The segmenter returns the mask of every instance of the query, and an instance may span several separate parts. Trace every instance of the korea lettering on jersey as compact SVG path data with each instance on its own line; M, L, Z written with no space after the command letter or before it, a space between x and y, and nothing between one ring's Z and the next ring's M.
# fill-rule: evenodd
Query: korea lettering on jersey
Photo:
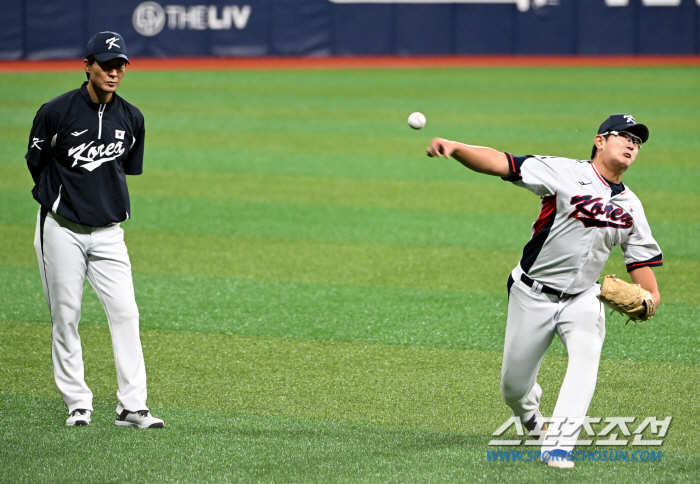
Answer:
M115 94L110 104L95 104L90 98L85 85L79 89L65 94L42 106L35 118L26 159L35 181L34 197L43 206L74 222L91 226L103 226L129 219L130 205L124 174L136 175L141 173L142 167L144 132L143 117L138 109Z
M531 239L524 248L520 266L532 279L563 292L573 294L580 293L593 285L599 278L613 246L621 246L628 271L644 266L662 266L662 252L652 236L641 202L627 186L621 193L613 195L609 183L599 174L592 162L546 156L533 156L519 157L506 153L512 174L507 180L527 189L541 197L541 214L533 225Z

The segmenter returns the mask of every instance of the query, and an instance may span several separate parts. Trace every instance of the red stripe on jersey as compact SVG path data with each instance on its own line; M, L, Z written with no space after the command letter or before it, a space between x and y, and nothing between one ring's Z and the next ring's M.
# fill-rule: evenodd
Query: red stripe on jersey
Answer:
M658 260L656 261L644 262L632 264L628 266L627 267L628 272L634 269L647 266L652 267L660 266L664 264L662 260Z
M510 165L511 172L516 173L517 173L514 161L512 156L510 153L506 153L507 156L509 161Z
M602 183L607 187L609 187L609 185L605 180L599 173L592 162L591 161L590 165L593 169L596 174Z
M551 226L551 219L553 218L556 207L556 195L550 195L542 198L541 208L541 212L536 222L534 223L532 237L536 235L544 228L549 225Z
M643 261L637 262L627 265L627 271L630 272L639 268L644 267L655 267L663 265L663 254L659 254L659 255L647 260Z
M516 182L522 179L522 175L520 172L519 165L515 163L515 160L511 153L505 153L509 167L509 170L511 174L507 177L501 177L504 181Z

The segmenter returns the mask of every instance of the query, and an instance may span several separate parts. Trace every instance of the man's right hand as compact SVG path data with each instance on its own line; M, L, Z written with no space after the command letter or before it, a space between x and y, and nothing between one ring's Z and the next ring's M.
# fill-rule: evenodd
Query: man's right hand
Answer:
M432 157L438 157L443 156L448 159L451 156L455 149L454 143L450 141L440 138L434 138L431 143L426 150L427 156Z

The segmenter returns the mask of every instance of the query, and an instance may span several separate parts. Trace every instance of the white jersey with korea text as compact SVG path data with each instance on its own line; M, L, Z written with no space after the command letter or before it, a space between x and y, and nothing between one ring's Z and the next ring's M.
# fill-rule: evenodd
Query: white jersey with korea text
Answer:
M613 246L621 246L628 272L640 267L662 266L662 252L652 235L640 200L630 189L622 185L623 192L613 195L609 184L598 172L592 162L549 156L535 156L517 157L506 152L512 175L508 180L541 196L541 214L532 227L532 237L524 249L520 265L525 273L540 283L569 294L577 294L591 287L599 278Z

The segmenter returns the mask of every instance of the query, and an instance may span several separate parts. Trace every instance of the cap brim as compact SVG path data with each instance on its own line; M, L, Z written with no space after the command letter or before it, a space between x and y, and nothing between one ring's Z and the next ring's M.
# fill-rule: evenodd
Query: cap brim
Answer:
M642 141L642 143L646 143L648 139L649 135L649 130L645 125L641 124L637 124L627 128L624 130L639 137Z
M117 53L101 53L103 54L98 54L94 55L95 59L101 62L106 62L116 58L121 58L125 59L128 64L130 63L127 56L125 54Z
M625 131L635 135L639 137L642 141L642 144L646 142L649 136L649 131L647 127L643 124L637 124L633 125L620 125L611 127L606 131Z

